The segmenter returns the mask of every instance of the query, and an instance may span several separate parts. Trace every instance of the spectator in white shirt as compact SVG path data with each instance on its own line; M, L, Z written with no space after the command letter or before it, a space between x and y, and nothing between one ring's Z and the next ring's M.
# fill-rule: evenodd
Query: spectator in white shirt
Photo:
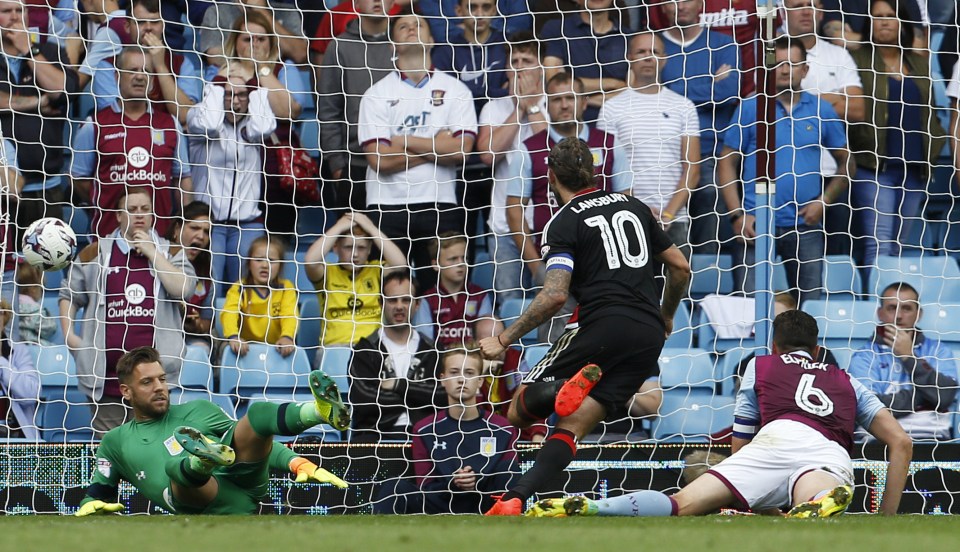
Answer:
M225 292L232 283L240 280L241 252L247 252L251 243L265 233L261 204L263 180L263 154L264 140L274 132L278 123L268 99L268 90L263 88L250 89L246 77L235 74L226 75L224 70L212 83L205 86L203 100L189 110L187 116L188 128L195 142L194 153L201 149L194 178L195 196L211 205L213 227L211 234L212 265L211 272L217 289Z
M437 280L428 246L440 234L447 231L463 232L465 214L456 194L457 173L474 146L477 130L477 122L473 96L469 89L455 77L431 69L432 38L426 21L418 15L399 15L391 22L390 37L394 46L396 71L383 78L367 90L360 103L358 138L369 164L366 175L366 195L371 217L382 231L407 253L417 268L417 280L429 289Z
M687 206L691 191L696 188L700 177L700 127L696 109L692 101L660 84L660 73L665 59L662 41L654 32L644 32L633 36L629 44L628 57L630 63L629 88L615 97L604 102L597 124L598 128L614 134L627 153L633 180L633 195L646 203L658 218L675 244L689 257L689 221Z

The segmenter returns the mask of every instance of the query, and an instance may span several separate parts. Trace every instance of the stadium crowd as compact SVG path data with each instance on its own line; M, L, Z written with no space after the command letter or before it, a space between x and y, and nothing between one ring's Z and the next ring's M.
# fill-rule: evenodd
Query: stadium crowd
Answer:
M72 383L91 407L86 427L97 436L130 418L119 391L115 364L124 352L146 344L159 348L168 379L188 397L212 396L233 415L244 412L247 399L296 394L279 374L304 376L318 366L338 380L355 413L350 434L322 433L325 439L410 440L422 456L435 426L450 425L469 431L499 430L490 447L512 447L517 438L501 418L515 388L574 311L570 303L559 320L478 369L473 354L450 355L514 322L544 278L540 239L558 205L547 180L546 155L564 137L580 137L593 152L597 187L642 198L687 258L708 259L735 277L712 292L752 296L754 285L758 135L764 127L759 105L757 11L755 0L513 1L347 0L326 10L267 0L161 2L157 0L0 0L0 120L4 149L5 253L2 291L14 313L2 340L0 373L22 374L43 348L67 347L76 371ZM877 0L859 3L862 13L837 0L778 0L775 82L774 238L786 290L801 307L846 290L854 301L880 297L881 332L848 340L841 363L900 417L913 417L918 438L958 439L957 355L920 331L922 307L951 301L950 285L892 287L880 268L890 257L945 258L955 270L921 275L924 281L960 277L947 229L937 234L936 216L947 217L960 156L957 4L949 0ZM62 218L77 231L81 251L64 273L40 275L16 255L25 228L41 217ZM0 377L0 424L11 437L44 434L44 387ZM601 440L658 437L655 419L668 390L653 379L595 437ZM749 334L709 337L693 327L711 325L694 284L674 346L709 355L717 367L739 363L718 346L722 339L752 340ZM446 377L483 378L468 402L440 382ZM828 269L838 255L851 267L848 290L832 289ZM255 394L237 371L265 373ZM695 432L702 437L731 424L732 414ZM523 430L520 439L542 440L545 424ZM708 395L729 401L729 385L720 381ZM472 424L451 424L448 405ZM407 488L392 491L423 507ZM191 385L200 365L212 374ZM381 507L400 511L413 507L396 502Z

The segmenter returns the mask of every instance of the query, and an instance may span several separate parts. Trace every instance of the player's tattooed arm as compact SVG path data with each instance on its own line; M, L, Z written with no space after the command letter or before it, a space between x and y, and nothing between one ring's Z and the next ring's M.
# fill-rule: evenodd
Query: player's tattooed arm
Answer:
M661 311L665 321L672 320L681 300L686 294L690 279L691 271L688 261L676 246L671 247L657 255L657 259L664 264L667 270L667 279L663 301L661 307ZM672 323L668 326L672 328Z
M518 321L509 327L501 334L503 343L512 343L550 319L560 310L567 301L572 274L569 270L555 269L547 271L543 288L537 295L531 305L521 316Z

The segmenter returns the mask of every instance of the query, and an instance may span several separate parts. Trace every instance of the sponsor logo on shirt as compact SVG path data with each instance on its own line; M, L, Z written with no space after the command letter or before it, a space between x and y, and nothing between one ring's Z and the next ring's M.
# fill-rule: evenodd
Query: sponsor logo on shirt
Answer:
M146 298L146 290L140 283L134 283L127 286L125 290L125 296L128 302L133 305L140 305Z
M473 335L472 329L466 326L454 327L447 326L442 328L439 333L439 337L442 339L450 339L457 340L465 338L472 339Z
M112 464L108 459L102 458L97 458L97 471L105 477L109 478L111 473Z
M748 23L749 13L746 9L734 9L724 8L718 12L701 14L701 26L706 27L731 27L737 25L745 25Z
M495 455L496 451L496 439L493 437L480 437L480 452L482 456L487 457L491 457Z
M180 444L176 440L173 436L172 436L167 439L163 443L168 452L171 456L175 456L180 454L184 450Z
M124 299L117 299L108 303L107 308L107 317L112 320L124 319L130 317L154 317L156 313L156 309L151 309L138 305L128 305Z
M128 164L136 168L144 168L149 162L150 155L148 151L141 146L136 146L131 148L127 155Z

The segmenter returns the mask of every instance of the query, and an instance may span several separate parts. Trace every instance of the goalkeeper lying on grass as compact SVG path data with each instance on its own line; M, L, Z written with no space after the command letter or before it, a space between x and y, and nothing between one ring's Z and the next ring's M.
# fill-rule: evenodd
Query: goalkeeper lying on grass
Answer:
M232 420L215 404L202 400L171 406L164 371L158 352L151 347L140 347L124 355L116 364L122 394L133 410L134 419L108 432L99 446L93 477L77 516L120 511L124 508L118 501L118 484L121 479L128 481L149 499L172 513L195 514L252 514L258 511L260 500L268 494L269 468L288 469L297 475L297 482L329 483L342 488L348 486L345 482L273 440L273 435L296 435L320 423L328 423L340 430L349 428L350 416L333 381L320 371L312 372L308 381L316 402L275 404L255 402L239 421Z

